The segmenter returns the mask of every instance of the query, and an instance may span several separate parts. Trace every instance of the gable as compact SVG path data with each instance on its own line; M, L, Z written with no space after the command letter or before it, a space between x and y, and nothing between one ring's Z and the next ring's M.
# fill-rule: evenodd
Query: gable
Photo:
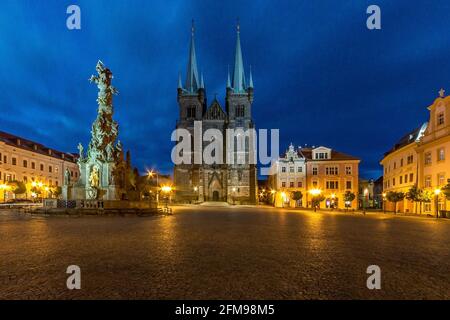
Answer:
M226 119L226 115L217 101L218 100L215 100L206 112L204 116L204 119L209 120L224 120Z

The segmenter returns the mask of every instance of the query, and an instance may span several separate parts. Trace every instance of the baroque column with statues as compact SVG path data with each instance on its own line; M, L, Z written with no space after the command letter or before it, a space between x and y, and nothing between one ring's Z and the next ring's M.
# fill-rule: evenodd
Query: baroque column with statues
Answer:
M81 200L85 199L98 200L123 200L128 199L127 191L131 189L133 171L131 167L129 154L128 152L125 159L122 145L118 138L118 124L113 118L113 95L118 93L117 89L111 85L113 77L112 72L99 60L96 66L97 75L91 76L90 81L98 86L98 112L97 117L92 126L91 133L91 139L86 153L82 144L78 145L79 156L78 163L80 174L78 181L70 182L70 178L65 179L65 184L63 188L63 197L67 200Z

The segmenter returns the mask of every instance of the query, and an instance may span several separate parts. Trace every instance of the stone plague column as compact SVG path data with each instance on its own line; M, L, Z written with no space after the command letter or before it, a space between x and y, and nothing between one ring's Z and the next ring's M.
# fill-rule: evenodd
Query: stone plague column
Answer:
M78 164L80 171L80 178L74 185L72 189L65 186L67 199L69 198L77 200L87 199L98 200L118 200L125 199L130 178L131 166L129 159L129 155L127 153L127 162L124 158L124 154L121 142L117 140L118 134L118 124L113 118L113 95L118 93L117 89L110 84L113 78L112 72L99 60L96 66L97 75L90 76L90 81L96 84L99 90L97 99L98 107L97 117L92 126L91 133L91 140L86 154L84 148L81 142L78 146L79 153Z

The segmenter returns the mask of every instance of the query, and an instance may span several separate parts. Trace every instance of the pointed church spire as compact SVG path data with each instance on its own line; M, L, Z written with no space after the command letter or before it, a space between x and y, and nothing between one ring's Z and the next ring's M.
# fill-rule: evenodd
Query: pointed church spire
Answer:
M194 24L194 20L192 20L190 49L188 65L187 69L186 90L192 93L197 91L199 87L199 81L197 65L195 49L194 35L195 31Z
M251 66L250 64L249 77L249 88L253 88L253 84L252 71Z
M239 19L237 22L237 38L236 43L235 62L233 76L233 81L232 85L234 92L238 93L240 92L244 92L246 88L245 77L244 71L242 54L240 40L240 28Z
M204 89L204 84L203 73L201 73L200 80L200 88Z
M227 83L226 87L229 88L231 88L231 84L230 73L230 69L228 64L227 79Z
M179 73L178 82L178 89L182 89L182 85L181 72Z

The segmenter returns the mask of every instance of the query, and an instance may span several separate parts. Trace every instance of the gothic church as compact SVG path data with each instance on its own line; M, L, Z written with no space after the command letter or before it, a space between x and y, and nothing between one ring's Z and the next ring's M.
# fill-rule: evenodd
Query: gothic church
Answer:
M188 62L186 80L184 87L180 75L178 83L178 91L179 117L176 128L187 129L193 138L194 134L194 121L201 121L203 132L211 128L219 129L222 133L224 147L227 143L226 129L241 129L245 131L249 129L255 129L251 114L251 109L253 101L253 81L251 71L247 82L245 77L240 40L240 28L238 24L234 66L232 77L228 71L226 88L225 111L222 107L216 97L208 107L203 76L198 73L194 39L194 26L192 29ZM206 164L203 158L199 165L193 162L179 164L174 166L175 200L181 202L192 202L221 201L233 204L251 204L256 202L257 184L256 165L249 162L249 151L256 152L256 147L246 141L244 146L246 161L240 164L228 164L225 158L227 152L223 152L224 161L220 163ZM203 143L203 148L208 145L207 141Z

